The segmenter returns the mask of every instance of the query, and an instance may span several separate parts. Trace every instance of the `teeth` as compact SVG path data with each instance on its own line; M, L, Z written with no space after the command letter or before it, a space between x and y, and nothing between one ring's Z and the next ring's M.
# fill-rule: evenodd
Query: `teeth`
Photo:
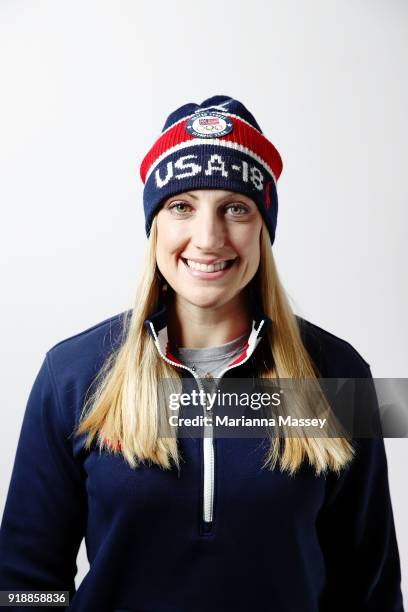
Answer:
M228 263L227 261L220 262L213 264L207 265L198 263L188 259L186 261L189 267L195 270L197 270L207 272L214 272L226 268Z

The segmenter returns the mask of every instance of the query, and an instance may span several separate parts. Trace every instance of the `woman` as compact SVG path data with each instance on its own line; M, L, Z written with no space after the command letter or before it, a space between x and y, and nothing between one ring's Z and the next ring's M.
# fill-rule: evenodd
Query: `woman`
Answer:
M369 364L346 342L292 314L278 278L272 254L277 214L276 182L283 168L280 155L243 104L226 96L216 96L198 104L187 104L173 112L141 165L148 246L134 307L52 347L47 353L28 401L3 519L0 542L0 585L2 590L65 590L70 592L70 610L92 612L119 610L154 612L273 610L278 612L401 611L400 568L382 437L350 440L345 436L276 435L248 436L238 428L233 436L216 432L214 423L221 404L211 405L210 392L229 382L246 381L258 388L259 383L285 379L317 381L317 377L372 379ZM171 389L202 392L198 404L174 412L163 389L163 380L169 380ZM91 569L75 593L76 554L84 535ZM212 416L197 427L170 427L170 417L208 415ZM368 399L356 389L356 407Z

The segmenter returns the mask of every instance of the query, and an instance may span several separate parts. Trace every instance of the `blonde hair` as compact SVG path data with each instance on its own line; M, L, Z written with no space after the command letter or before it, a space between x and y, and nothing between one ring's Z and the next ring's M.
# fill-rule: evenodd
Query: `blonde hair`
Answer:
M76 435L86 434L85 447L89 448L96 439L100 450L116 453L120 452L131 467L135 468L143 461L156 464L164 469L171 469L173 463L179 470L181 459L176 435L165 437L160 435L165 405L161 406L157 391L161 379L178 380L181 389L181 376L179 370L165 361L160 355L143 323L159 307L160 281L156 261L157 225L154 217L132 310L123 314L121 343L108 356L92 383L93 391L89 393L84 404ZM262 365L257 374L259 379L297 379L317 382L306 391L309 396L309 411L302 402L300 410L301 416L310 416L317 401L325 400L317 383L318 372L302 341L298 321L291 309L278 275L266 226L263 223L260 240L260 265L252 283L256 283L263 310L274 322L267 334L254 354L262 354ZM300 426L298 438L292 434L270 436L270 444L263 466L273 470L278 463L281 470L294 474L306 459L318 475L328 469L338 472L350 462L354 454L354 450L347 438L330 435L310 438ZM327 405L328 433L339 430Z

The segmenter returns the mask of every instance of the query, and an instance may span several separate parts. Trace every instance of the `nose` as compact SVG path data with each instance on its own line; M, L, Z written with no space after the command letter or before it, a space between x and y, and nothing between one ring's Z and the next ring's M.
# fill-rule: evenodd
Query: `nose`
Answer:
M217 215L217 211L212 210L209 208L206 210L201 210L194 223L192 241L195 247L204 251L210 251L217 250L223 247L225 243L225 227L222 219Z

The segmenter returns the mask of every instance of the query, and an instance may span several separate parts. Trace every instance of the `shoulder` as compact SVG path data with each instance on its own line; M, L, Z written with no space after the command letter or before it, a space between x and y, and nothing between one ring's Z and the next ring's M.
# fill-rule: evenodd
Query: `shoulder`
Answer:
M371 376L370 365L353 346L350 342L336 335L301 317L296 316L303 342L309 354L318 368L322 377L364 377Z
M120 313L116 314L70 336L61 340L51 347L47 352L55 359L63 359L64 357L79 358L84 357L86 351L105 351L114 348L121 339L126 319L129 315L131 311L127 310Z
M46 353L46 359L58 390L62 398L73 397L78 398L83 395L109 355L121 344L127 319L131 315L131 310L127 310L110 317L56 343Z

